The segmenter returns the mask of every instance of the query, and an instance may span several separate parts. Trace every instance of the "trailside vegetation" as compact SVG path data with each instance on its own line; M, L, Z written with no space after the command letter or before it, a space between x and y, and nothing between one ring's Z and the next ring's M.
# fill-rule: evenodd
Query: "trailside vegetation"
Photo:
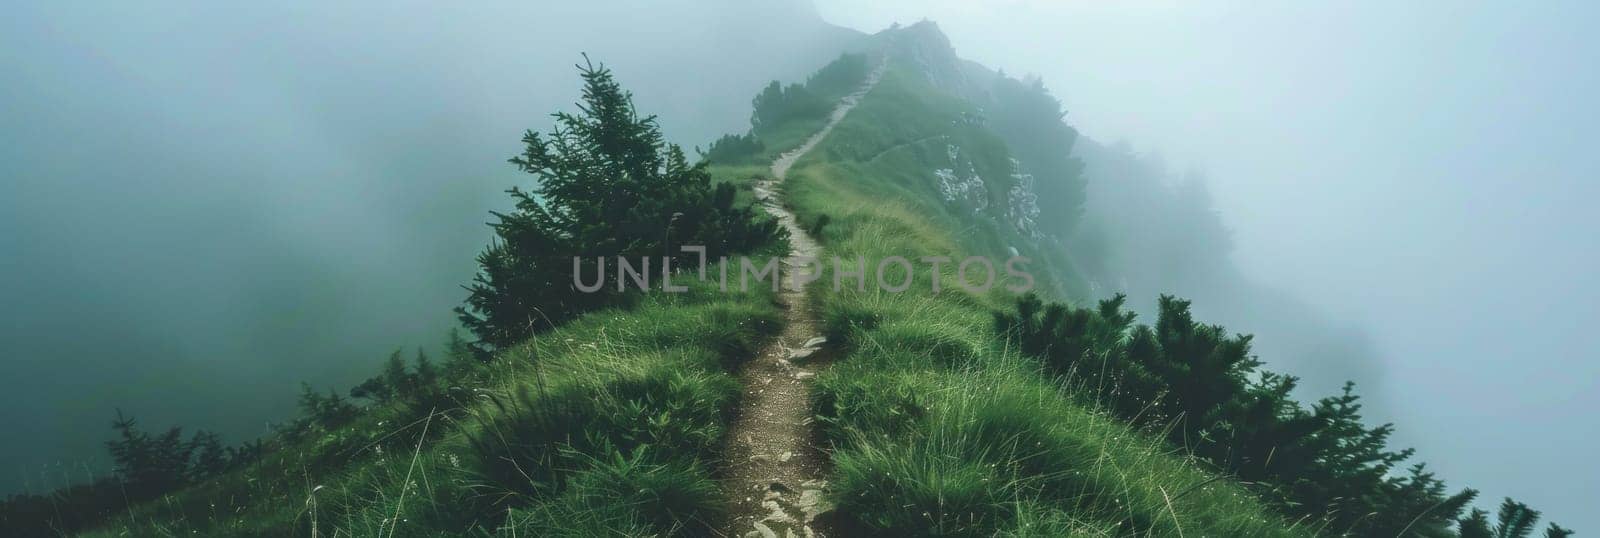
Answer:
M1361 536L1451 536L1450 529L1477 492L1468 488L1450 495L1442 482L1420 463L1398 469L1414 452L1387 448L1393 425L1366 426L1358 397L1349 383L1341 394L1320 399L1307 408L1290 397L1298 379L1259 368L1263 364L1250 353L1250 336L1227 333L1223 327L1194 321L1187 300L1162 296L1155 326L1134 323L1135 314L1125 308L1122 294L1100 302L1096 308L1077 308L1063 304L1046 304L1032 295L1019 299L1013 312L996 312L996 330L1025 353L1120 418L1165 435L1167 440L1246 483L1289 515L1326 520L1328 527Z
M481 268L458 315L472 339L452 332L438 363L425 352L396 350L347 395L303 384L298 413L264 437L229 448L212 432L146 431L120 411L112 425L112 473L52 492L13 496L0 505L0 536L175 536L714 536L724 507L714 471L742 388L733 372L780 331L783 315L770 290L726 291L689 278L685 293L581 292L572 274L597 275L603 258L677 258L679 245L704 245L708 256L786 247L776 223L754 211L748 185L761 177L764 160L795 146L821 124L834 100L858 87L870 69L868 55L844 55L801 84L770 84L754 101L751 132L723 137L692 165L602 66L578 65L585 91L577 113L558 113L548 135L528 131L513 164L537 183L509 190L515 209L495 214L495 240L476 258ZM1541 513L1509 498L1494 513L1471 507L1476 490L1451 491L1407 451L1388 447L1392 425L1367 426L1353 387L1305 406L1291 397L1298 379L1263 369L1247 337L1194 320L1187 301L1163 295L1154 324L1139 324L1120 294L1088 308L992 292L931 291L931 280L954 281L958 271L948 264L938 274L909 274L917 293L813 286L815 313L839 359L817 376L810 405L830 458L827 520L848 536L1391 536L1505 538L1533 536ZM1049 148L1072 145L1077 134L1060 122L1060 105L1038 82L997 81L988 113L931 83L917 59L888 58L881 83L786 178L783 197L829 255L843 258L1019 252L1044 258L1038 238L1012 221L1032 174L1057 214L1054 229L1070 229L1083 199L1080 163ZM1566 538L1572 531L1550 523L1545 538ZM971 199L1010 201L974 208Z
M825 122L838 100L858 88L872 69L868 55L863 53L845 53L809 77L805 83L792 83L786 86L777 80L772 81L752 99L751 128L747 133L725 135L714 142L702 154L704 160L715 164L736 165L765 162L798 145Z
M1086 200L1082 161L1072 154L1079 134L1063 120L1066 114L1059 100L1055 98L1037 77L1021 81L1002 74L995 77L989 95L992 105L985 110L989 127L1004 140L1011 152L1034 178L1039 200L1049 200L1051 210L1040 213L1040 226L1062 236L1069 236L1077 227Z
M509 161L538 181L532 189L510 188L516 209L495 215L495 241L477 257L481 269L470 286L466 304L456 309L461 323L477 337L474 346L483 356L525 340L531 334L601 306L615 304L620 293L607 285L588 293L575 286L576 275L604 275L606 259L652 257L661 263L679 254L678 245L704 246L708 258L754 249L779 239L783 233L774 221L736 204L733 185L713 184L705 163L689 164L681 148L665 141L653 116L642 116L608 69L587 64L578 67L585 86L579 113L557 112L554 127L547 135L528 130L523 139L525 151Z
M705 534L718 516L720 495L709 472L739 389L731 370L774 334L782 317L768 290L724 292L688 277L686 292L666 294L576 293L572 288L572 257L667 255L681 245L705 245L708 256L763 249L786 249L780 227L735 195L741 178L686 160L678 147L665 143L653 118L635 113L629 96L603 66L579 66L586 90L578 113L560 113L550 135L526 134L526 150L510 162L539 181L530 189L512 188L515 210L496 214L496 240L479 258L483 268L459 314L475 340L451 332L440 364L419 348L410 360L398 349L379 365L378 374L342 393L302 385L298 413L263 437L230 448L208 431L186 438L178 427L152 434L119 412L109 447L116 468L90 482L42 494L15 495L0 503L0 536L48 536L83 533L91 536L162 535L246 536L331 535L640 535Z

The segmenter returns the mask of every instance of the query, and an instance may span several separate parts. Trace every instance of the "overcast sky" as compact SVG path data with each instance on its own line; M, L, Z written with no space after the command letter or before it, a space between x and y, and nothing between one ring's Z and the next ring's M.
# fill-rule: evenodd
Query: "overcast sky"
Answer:
M120 405L157 427L173 423L221 428L233 438L262 433L261 421L287 414L300 379L343 387L365 375L395 346L436 343L485 236L484 211L505 202L499 190L521 179L502 160L515 151L522 129L547 127L546 113L571 105L578 87L570 68L584 50L609 63L676 140L692 144L744 127L750 98L768 78L795 79L834 55L816 44L839 41L795 12L727 0L636 5L520 4L511 9L451 10L438 3L380 10L352 4L265 5L24 3L8 7L0 26L0 338L8 343L0 362L0 466L0 493L39 473L42 464L100 454L105 423ZM1600 530L1600 465L1594 457L1597 362L1597 200L1600 42L1588 36L1600 10L1580 3L1461 7L1456 3L1257 5L1247 10L1184 2L1141 4L927 0L818 0L824 19L867 32L925 17L937 20L961 55L1013 74L1038 73L1067 105L1070 122L1090 137L1160 154L1177 170L1203 170L1238 246L1237 261L1247 273L1368 331L1386 358L1382 388L1398 436L1451 483L1524 499L1570 528Z
M1402 441L1452 484L1482 489L1491 504L1506 494L1531 503L1570 528L1600 529L1600 462L1590 455L1600 441L1595 386L1600 373L1600 283L1600 213L1592 208L1600 193L1600 104L1600 45L1597 4L1544 2L1465 5L1456 2L1254 3L1248 7L1189 2L1140 3L1027 1L817 0L825 20L864 30L927 18L937 21L962 56L1014 74L1037 73L1065 104L1070 123L1102 142L1126 140L1139 150L1161 155L1174 169L1204 170L1224 219L1235 232L1238 264L1252 277L1295 294L1371 333L1386 358L1383 387Z
M790 6L737 0L628 3L515 3L468 10L440 3L387 4L308 2L226 4L182 0L154 2L24 2L7 5L0 19L0 343L0 495L84 479L83 463L103 463L109 422L119 407L153 430L173 425L219 430L230 443L264 434L266 422L290 417L300 381L342 390L373 374L391 349L441 343L474 269L473 256L489 240L488 211L509 205L503 189L528 181L509 164L525 129L549 129L551 111L570 110L582 87L574 66L585 52L611 68L675 142L693 145L748 127L749 100L771 78L798 79L838 55L839 33Z

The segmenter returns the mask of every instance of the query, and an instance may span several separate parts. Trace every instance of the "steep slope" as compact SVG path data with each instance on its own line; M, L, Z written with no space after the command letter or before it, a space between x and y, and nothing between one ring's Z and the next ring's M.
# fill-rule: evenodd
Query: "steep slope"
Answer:
M1088 391L1055 377L996 330L994 315L1015 300L1004 284L969 292L955 262L928 270L924 257L1030 258L1036 291L1061 299L1081 285L1036 225L1051 207L1040 203L1030 165L986 122L984 89L930 23L879 33L860 55L844 55L802 84L769 87L757 100L753 131L718 141L709 152L713 178L739 186L743 204L763 204L789 234L788 244L760 254L823 258L820 277L802 292L739 291L688 278L684 293L644 292L623 306L588 313L480 362L465 352L453 355L437 379L400 364L398 378L434 380L381 403L358 409L308 391L305 416L272 438L257 460L183 490L91 515L101 526L91 535L303 535L708 536L920 535L1013 536L1119 535L1298 536L1316 531L1285 521L1241 487L1147 429L1134 428L1102 409ZM910 283L899 293L871 283L879 261L896 255L916 261L910 273L890 268L883 281ZM871 261L856 277L843 275L833 259Z
M1077 135L1058 123L1060 105L1038 86L1020 91L981 67L959 61L931 22L875 35L887 66L881 80L819 146L790 170L788 199L834 263L878 268L877 286L838 285L871 270L822 275L833 287L811 290L830 343L842 349L834 365L819 377L813 403L833 465L829 488L841 528L920 535L1156 535L1291 536L1301 535L1454 536L1468 525L1460 518L1478 491L1451 490L1407 449L1388 446L1393 424L1369 424L1350 386L1306 405L1291 398L1299 379L1263 369L1251 349L1251 338L1195 319L1186 300L1162 296L1152 324L1136 326L1120 295L1093 307L1072 307L1108 293L1089 277L1107 277L1106 264L1081 264L1063 246L1083 200L1081 162L1028 146L1035 135L1069 147ZM1193 224L1194 240L1152 247L1156 259L1222 259L1225 241L1200 194L1180 193L1172 219ZM969 256L1018 260L1026 260L1049 307L995 286L967 287L963 262ZM880 262L896 258L926 262L910 268L910 292L884 286L906 274ZM1537 520L1537 512L1507 498L1501 521ZM1564 537L1568 532L1552 524L1547 535ZM1016 117L1017 109L1037 112L1032 120Z
M934 274L918 266L910 293L854 288L812 290L830 341L844 347L844 354L819 379L814 406L833 452L832 498L849 524L914 535L1041 535L1151 533L1165 535L1285 536L1303 534L1262 507L1240 488L1203 471L1156 438L1135 431L1084 404L1018 354L991 328L991 312L1006 303L1007 291L970 294L949 287L932 294ZM975 254L1004 259L1011 248L1025 254L1040 248L1012 215L1027 215L1028 183L998 137L984 129L979 110L946 88L960 89L963 79L932 59L918 36L927 28L885 35L889 64L881 81L819 147L790 170L788 197L802 223L826 221L818 237L825 257L842 259L941 256L956 260ZM947 263L937 277L948 286L957 281L956 269Z
M542 128L545 115L573 104L570 69L582 52L617 69L642 109L658 115L668 139L690 148L746 124L751 95L771 78L803 78L859 40L861 33L825 23L804 0L668 0L647 2L521 2L469 10L421 3L377 9L351 3L203 5L176 19L128 3L97 10L47 1L12 10L0 38L10 78L0 125L0 177L0 273L0 331L11 372L0 380L0 422L13 426L1 448L0 496L60 486L64 463L73 482L104 471L104 442L118 407L148 426L203 428L236 442L263 434L263 424L294 414L298 382L342 389L366 379L397 346L439 349L487 233L486 211L505 209L502 190L523 180L504 162L524 128ZM84 161L84 154L121 161L114 179ZM34 284L76 274L85 284L56 292Z
M1087 279L1104 294L1113 289L1127 294L1135 307L1151 306L1159 294L1175 294L1195 301L1196 314L1231 327L1247 327L1256 334L1255 349L1264 357L1272 357L1274 367L1303 377L1302 392L1309 394L1335 394L1345 381L1356 381L1370 397L1384 394L1380 387L1383 360L1368 333L1336 322L1299 298L1252 281L1232 261L1233 241L1200 178L1175 174L1150 155L1141 155L1125 144L1109 145L1081 139L1073 151L1084 163L1088 194L1081 226L1064 241L1063 250L1073 253ZM1393 402L1369 401L1369 408L1393 410ZM1143 316L1155 314L1140 307Z

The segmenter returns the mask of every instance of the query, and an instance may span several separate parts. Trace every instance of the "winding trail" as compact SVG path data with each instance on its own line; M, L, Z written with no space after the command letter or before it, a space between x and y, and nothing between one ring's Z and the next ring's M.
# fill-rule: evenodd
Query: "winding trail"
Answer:
M816 518L830 509L823 497L827 456L816 444L810 417L810 381L831 359L822 347L825 341L805 290L796 288L792 279L803 260L817 258L821 248L782 202L780 186L793 164L822 141L882 76L883 65L877 66L858 90L840 100L825 125L797 148L778 157L771 166L771 178L758 182L753 189L757 198L788 232L791 250L784 263L781 301L785 307L785 326L780 335L743 366L740 376L744 389L737 415L728 435L725 489L730 495L730 515L725 535L742 538L777 538L822 536ZM817 265L804 268L809 272L817 271Z

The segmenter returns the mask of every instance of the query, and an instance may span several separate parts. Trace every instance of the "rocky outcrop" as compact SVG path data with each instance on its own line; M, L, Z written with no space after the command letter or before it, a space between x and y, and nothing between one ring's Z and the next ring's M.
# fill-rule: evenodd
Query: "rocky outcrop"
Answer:
M1006 213L1009 223L1023 236L1036 240L1042 236L1037 223L1040 212L1033 175L1024 172L1019 161L1013 157L1010 161L1013 171L1011 175L1012 185L1008 191Z
M968 75L969 69L968 64L957 56L948 39L934 22L924 20L908 26L892 28L881 33L886 41L885 51L891 56L901 59L921 72L935 87L957 96L974 97L980 89Z
M937 186L944 201L961 208L963 213L980 214L990 206L988 187L970 160L965 158L958 146L947 141L947 155L949 167L935 169L933 172L937 180Z

